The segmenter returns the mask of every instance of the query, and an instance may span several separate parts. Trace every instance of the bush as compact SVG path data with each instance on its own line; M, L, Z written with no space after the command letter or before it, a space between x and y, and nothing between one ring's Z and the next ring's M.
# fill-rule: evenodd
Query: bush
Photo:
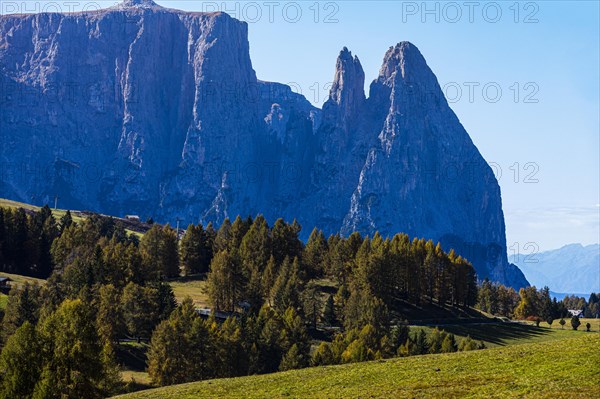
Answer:
M560 326L561 324L561 329L563 329L565 324L566 324L566 320L565 322L564 318L561 318L559 322Z
M588 321L588 323L586 323L586 331L589 332L591 327L591 325Z
M579 317L575 316L574 315L571 319L571 325L573 329L573 330L577 330L578 328L581 324Z

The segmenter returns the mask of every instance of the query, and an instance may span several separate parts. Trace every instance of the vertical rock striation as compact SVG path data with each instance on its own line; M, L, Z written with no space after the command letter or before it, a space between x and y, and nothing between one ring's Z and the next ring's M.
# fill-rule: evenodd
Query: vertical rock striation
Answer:
M366 234L403 232L440 241L448 248L453 247L473 262L481 278L486 277L517 287L528 285L522 274L507 262L500 189L493 173L446 102L434 75L415 46L405 41L387 51L378 78L371 83L368 99L364 92L364 73L359 60L345 47L339 54L329 98L320 111L286 85L258 80L250 61L247 25L222 13L190 13L163 8L148 0L127 0L117 6L97 12L0 16L0 196L41 204L48 202L57 194L63 207L90 209L110 214L138 213L171 222L178 217L188 222L220 222L228 216L263 213L272 222L276 217L297 218L307 234L314 225L330 233L359 231Z

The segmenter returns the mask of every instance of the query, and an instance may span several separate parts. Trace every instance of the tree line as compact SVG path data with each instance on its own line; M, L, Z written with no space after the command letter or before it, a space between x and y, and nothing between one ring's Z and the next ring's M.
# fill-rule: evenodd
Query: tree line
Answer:
M427 344L392 318L397 318L401 303L421 304L430 301L445 306L472 306L477 298L476 274L469 262L453 252L445 253L439 244L398 234L392 238L333 235L326 239L321 231L314 229L305 245L299 238L300 224L277 220L271 228L262 216L224 221L217 231L213 226L190 225L181 240L172 227L155 225L141 238L127 232L117 220L95 215L76 223L68 212L57 222L48 207L32 214L19 210L2 210L1 249L3 271L49 278L44 286L26 284L11 291L1 326L0 341L2 345L0 397L70 398L107 396L121 389L115 353L122 338L149 340L148 369L153 382L159 385L209 378L262 373L321 364L332 364L437 351L454 349L477 348L472 342L457 343L453 336L444 335L439 345ZM206 273L212 312L222 311L231 316L224 322L202 318L188 299L178 306L167 280L180 276ZM330 341L310 350L317 326L341 331ZM324 277L333 282L331 293L325 294L320 282ZM28 248L39 248L27 255Z
M533 286L520 289L518 293L512 288L491 282L486 278L480 286L478 291L477 308L493 315L517 319L534 321L538 324L543 321L551 325L554 320L569 317L569 310L581 310L584 318L595 318L600 317L600 298L598 294L592 293L586 302L585 298L574 296L567 296L560 301L551 297L549 287L539 289Z
M280 219L270 228L262 215L253 220L237 218L232 224L226 219L216 233L200 226L190 226L182 240L182 264L184 271L207 273L212 306L219 310L234 311L242 301L257 310L265 303L274 304L282 310L291 305L300 309L301 294L311 290L311 282L326 277L335 281L338 292L335 297L337 309L344 311L339 314L340 320L353 317L350 309L368 301L379 302L391 311L395 311L399 300L419 305L424 302L434 302L440 305L459 306L474 305L477 298L476 274L471 264L453 251L444 252L440 244L416 238L411 241L406 234L398 234L391 238L385 238L376 232L372 238L353 233L348 238L333 234L326 239L321 231L314 228L305 246L299 239L300 226L295 222L288 224ZM188 237L193 237L194 246L188 242Z
M59 226L49 208L46 206L38 212L28 214L24 209L0 208L0 271L34 277L47 278L51 274L53 266L50 250L52 243L61 233L61 227L68 224L67 217Z

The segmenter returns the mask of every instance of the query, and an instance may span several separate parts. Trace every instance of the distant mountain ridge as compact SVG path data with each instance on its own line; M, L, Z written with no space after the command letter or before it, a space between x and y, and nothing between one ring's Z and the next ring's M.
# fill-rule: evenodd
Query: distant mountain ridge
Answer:
M580 244L569 244L558 249L546 251L531 255L515 254L509 256L509 261L518 266L531 284L539 287L548 286L552 292L563 294L588 294L600 291L600 244L595 244L584 246Z
M292 92L289 86L258 80L250 59L247 24L222 13L185 12L161 7L150 0L129 0L117 6L94 12L65 14L51 13L0 16L0 143L0 162L4 169L0 175L0 193L7 198L40 204L51 202L59 194L61 206L115 215L136 214L163 222L221 222L229 216L263 214L270 223L280 217L299 220L305 239L316 226L327 234L359 232L371 235L377 230L386 237L400 232L441 242L446 250L453 249L473 263L480 279L487 278L518 288L529 284L520 271L508 262L500 188L493 172L446 101L436 77L415 45L405 41L388 48L378 75L371 84L368 97L364 91L365 75L359 59L344 47L338 56L330 95L322 110L312 106L303 96Z

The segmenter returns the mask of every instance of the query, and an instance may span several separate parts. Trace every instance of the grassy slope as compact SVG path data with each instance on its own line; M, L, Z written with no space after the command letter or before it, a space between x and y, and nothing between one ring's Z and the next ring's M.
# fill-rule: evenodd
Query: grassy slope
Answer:
M468 335L475 339L483 341L487 348L492 348L502 346L545 342L568 339L569 338L580 337L582 332L585 328L580 327L580 331L574 331L570 328L562 330L543 328L515 323L505 323L507 324L457 325L446 325L441 328L456 334L457 338L457 342ZM140 389L150 388L150 380L144 363L134 362L124 356L122 360L126 366L122 373L123 381L130 382L133 378L137 383L141 383ZM411 326L411 333L416 333L419 329L423 329L428 335L434 327ZM591 329L595 332L599 329ZM198 305L204 306L202 302Z
M600 331L600 319L582 319L582 324L579 328L579 331L573 331L570 324L566 324L564 329L556 328L548 328L547 324L540 327L524 323L473 324L459 325L442 325L438 327L459 337L466 337L467 335L476 340L482 340L488 348L510 345L558 340L577 336L581 331L585 331L585 323L589 321L592 326L591 331L596 332ZM428 334L434 327L427 327L411 326L411 332L415 332L422 328Z
M12 281L10 286L20 286L28 282L33 283L35 282L42 286L46 281L41 279L19 275L0 272L0 277L9 277ZM5 293L0 293L0 310L4 310L6 308L8 297Z
M187 296L191 297L195 305L200 308L209 307L208 287L205 276L195 276L193 277L183 277L169 282L176 297L177 301L181 303Z
M13 208L22 208L27 210L36 211L40 211L41 207L15 201L0 198L0 207ZM57 209L52 209L52 213L54 217L58 220L64 216L67 210ZM72 219L76 222L82 221L83 217L79 216L76 211L72 211Z
M11 208L22 208L28 210L35 211L39 211L41 207L15 201L0 198L0 207ZM74 210L70 210L73 221L77 223L81 222L86 216L79 211ZM67 210L59 209L52 209L52 213L55 219L58 221L66 214ZM140 239L143 235L143 233L128 229L126 229L127 233L136 235Z
M481 351L421 356L339 366L321 367L268 375L207 381L145 391L118 397L124 399L144 399L261 398L460 398L597 398L600 368L600 334L580 332L576 338L502 347Z
M19 286L24 284L27 282L32 283L36 283L40 285L41 285L45 284L45 280L32 277L25 276L14 274L7 273L3 272L0 272L0 277L8 277L12 280L11 285L15 285Z

